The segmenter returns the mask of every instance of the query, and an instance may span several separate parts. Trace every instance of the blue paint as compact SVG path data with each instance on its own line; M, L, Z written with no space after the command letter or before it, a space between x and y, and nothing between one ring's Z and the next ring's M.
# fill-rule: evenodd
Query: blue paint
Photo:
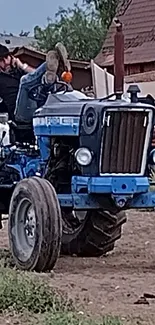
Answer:
M28 161L25 167L24 169L23 167L24 176L27 177L32 177L36 175L36 173L40 173L41 176L43 173L43 169L40 163L40 159L30 159L32 160Z
M103 177L91 177L73 176L72 179L72 192L74 192L79 193L81 189L85 189L88 193L100 194L105 193L128 195L132 195L138 193L143 193L147 192L149 188L149 184L148 179L147 177L140 177L124 176L117 177L119 176L107 177L109 176Z
M38 137L37 142L40 149L40 154L43 161L47 161L49 158L51 149L50 146L50 139L49 137L45 137L41 136L43 137Z
M24 176L23 170L20 165L16 164L12 165L11 164L7 164L6 166L13 169L19 173L20 177L21 180L22 178L23 180Z
M131 209L134 208L154 208L155 206L155 191L150 191L147 193L138 195L132 198L128 203L127 207Z
M34 130L35 130L35 135L48 136L59 136L63 135L72 136L78 136L79 134L79 127L75 125L73 126L55 126L50 126L50 125L46 127L44 126L36 126Z
M99 195L83 194L79 194L73 193L75 194L59 194L58 197L61 206L64 207L68 207L72 208L76 210L83 210L100 209L104 209L104 204L102 204L103 200L106 197L103 195ZM149 192L144 194L140 194L133 198L129 197L126 197L126 204L121 208L123 209L127 209L148 208L154 208L155 206L155 192ZM121 197L120 195L119 199L123 199L125 197ZM117 199L118 201L118 196Z
M43 176L45 170L46 164L46 162L41 160L41 159L39 156L34 158L30 156L27 156L23 154L21 155L19 150L19 152L15 152L15 157L14 155L12 163L7 164L6 166L13 169L18 172L21 180L25 178L31 177L36 175L36 173L40 173L41 176Z
M80 210L95 209L99 209L103 208L101 203L94 197L88 194L58 194L59 204L60 202L61 207L68 207L72 208L76 210Z
M149 183L147 177L137 177L127 176L115 177L117 176L109 177L94 177L72 176L72 194L59 194L58 197L61 207L70 207L76 210L104 209L104 202L105 194L109 194L109 195L118 206L123 209L142 208L148 208L155 207L155 192L149 192ZM46 166L46 162L39 156L34 158L29 155L23 154L22 155L20 151L16 153L12 164L8 164L7 166L16 170L19 174L21 179L34 176L39 173L42 178L45 171ZM48 145L48 141L44 140L46 141L39 142L43 145ZM85 194L79 193L81 189L85 190Z
M33 123L34 128L34 132L36 136L59 136L63 135L70 136L77 136L79 135L80 123L80 118L76 117L77 118L70 117L66 116L68 117L38 117L34 118Z

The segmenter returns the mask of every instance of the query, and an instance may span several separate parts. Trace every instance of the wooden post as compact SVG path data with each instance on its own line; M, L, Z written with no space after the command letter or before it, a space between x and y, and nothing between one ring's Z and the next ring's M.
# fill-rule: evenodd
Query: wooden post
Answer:
M114 19L114 22L116 26L116 33L114 39L114 92L117 93L117 98L119 98L120 99L124 91L124 36L123 31L122 24L118 19Z

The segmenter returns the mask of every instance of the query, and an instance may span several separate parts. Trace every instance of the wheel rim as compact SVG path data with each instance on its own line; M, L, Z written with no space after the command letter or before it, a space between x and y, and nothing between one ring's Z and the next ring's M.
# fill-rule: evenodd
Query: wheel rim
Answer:
M74 239L76 238L78 231L79 233L84 226L86 219L87 212L86 211L82 211L78 212L73 211L69 214L72 216L72 220L68 220L68 219L64 211L62 213L63 232L62 243L64 244L68 243ZM73 222L75 223L72 223Z
M35 211L33 206L30 200L26 198L23 198L19 203L15 212L15 223L13 229L12 227L12 232L15 248L18 252L18 259L22 261L22 262L26 262L31 256L33 252L35 244L36 238L36 220Z

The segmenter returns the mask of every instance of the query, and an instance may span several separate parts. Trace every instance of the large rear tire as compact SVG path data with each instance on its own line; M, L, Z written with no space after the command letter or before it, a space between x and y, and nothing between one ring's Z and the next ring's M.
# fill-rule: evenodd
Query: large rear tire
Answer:
M83 222L79 226L77 221L77 227L72 226L68 224L67 219L67 214L65 217L63 214L63 224L64 222L63 231L62 244L61 253L65 255L74 255L85 257L97 257L102 255L114 249L115 243L121 236L121 232L122 224L126 222L126 217L125 212L120 212L114 215L114 211L108 212L110 211L90 211L92 212L87 212L86 216Z
M9 218L8 227L10 247L14 260L18 268L25 270L34 270L38 272L44 272L52 269L56 262L60 252L62 232L62 222L60 205L55 191L52 185L47 180L34 177L22 180L16 186L11 199L9 211Z

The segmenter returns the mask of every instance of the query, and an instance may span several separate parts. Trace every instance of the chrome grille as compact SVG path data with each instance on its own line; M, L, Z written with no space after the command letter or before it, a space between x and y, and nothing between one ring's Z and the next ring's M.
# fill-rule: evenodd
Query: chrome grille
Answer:
M104 119L103 135L101 149L101 154L100 169L101 173L106 174L106 173L111 174L140 174L141 172L145 149L147 145L146 141L149 141L147 134L147 132L149 136L150 130L149 132L148 127L151 131L151 120L153 120L148 118L152 112L148 110L122 110L124 111L116 110L110 110L106 112ZM147 155L145 152L145 156Z

